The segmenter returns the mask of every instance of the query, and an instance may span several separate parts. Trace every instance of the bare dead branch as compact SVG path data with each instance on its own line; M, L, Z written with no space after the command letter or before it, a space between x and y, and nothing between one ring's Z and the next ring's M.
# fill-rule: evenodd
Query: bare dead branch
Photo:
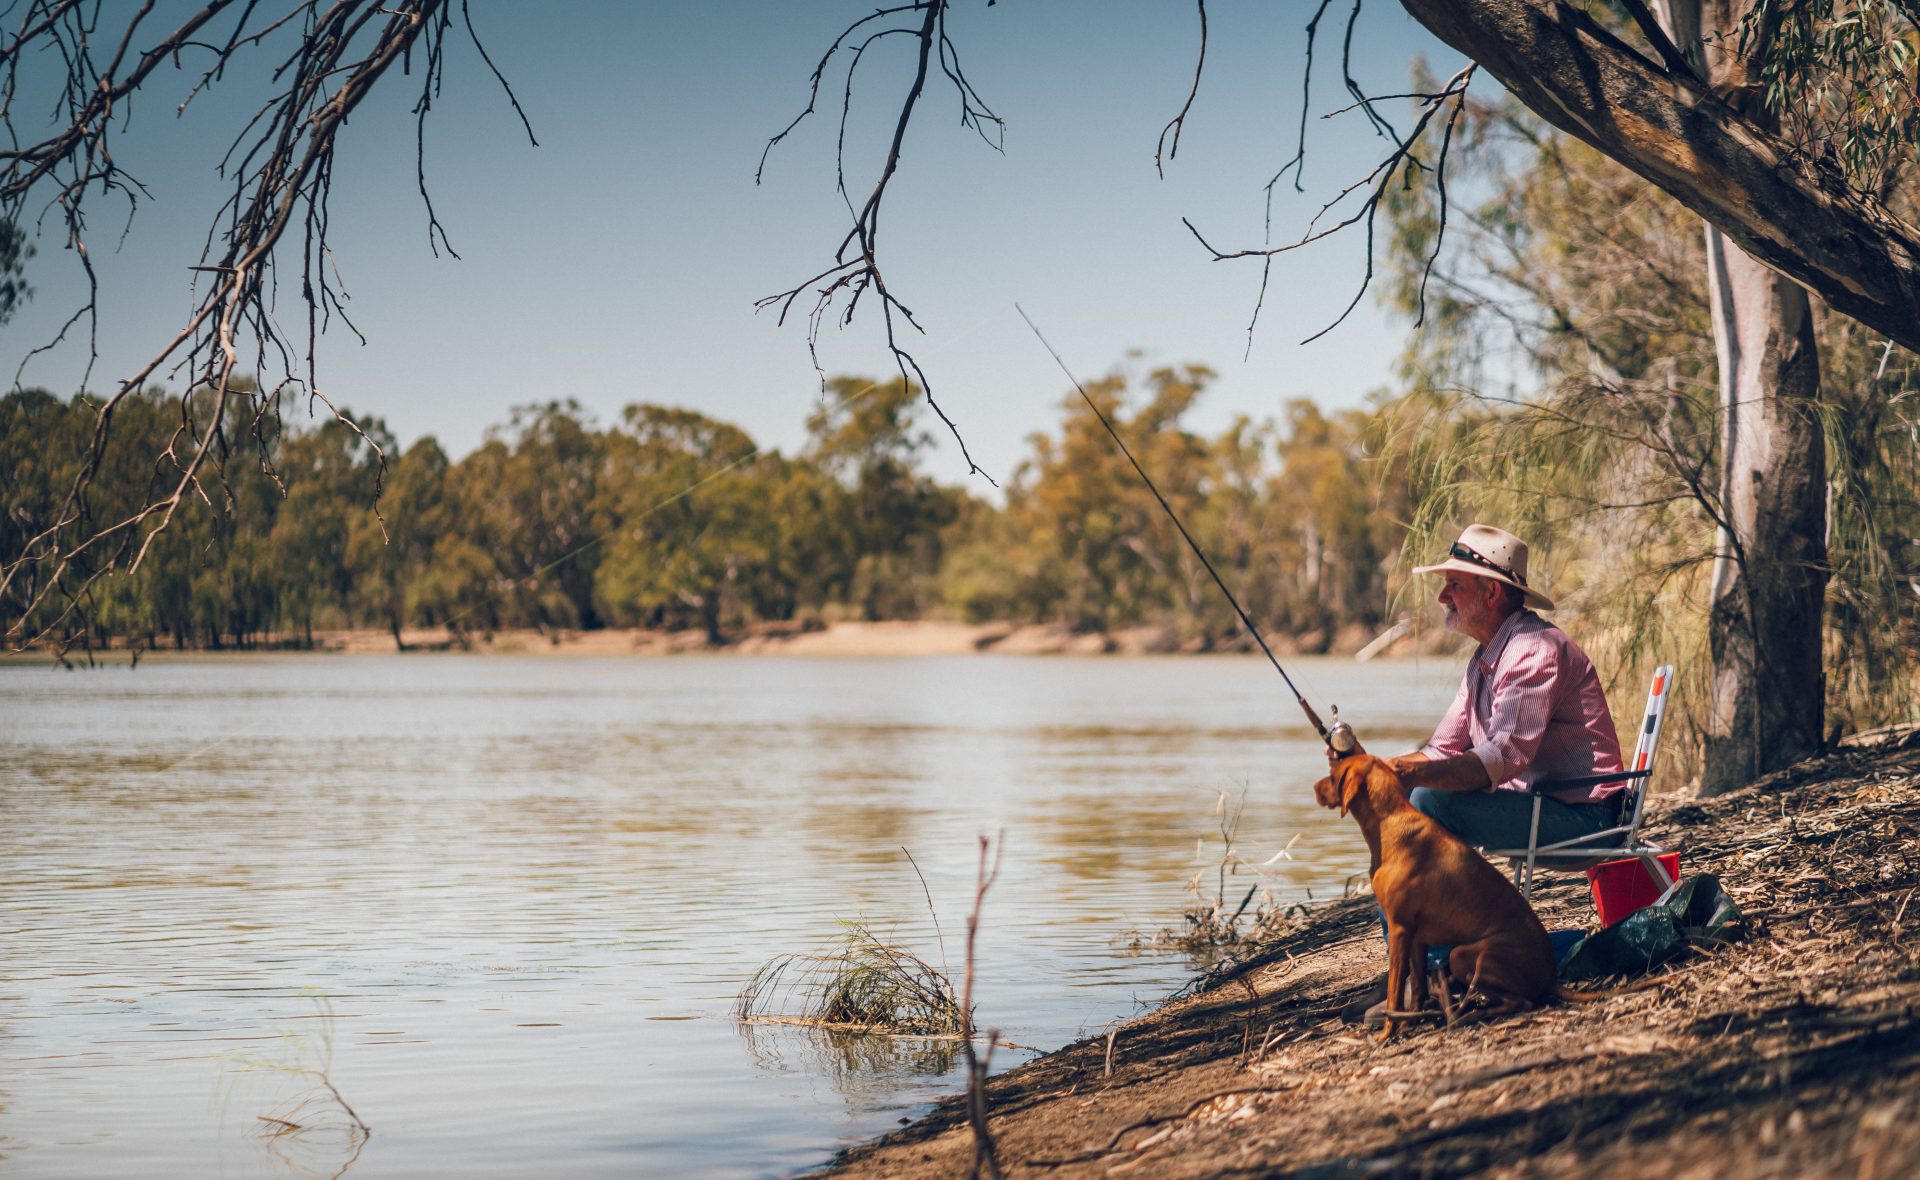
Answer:
M1411 96L1421 99L1421 112L1411 133L1405 139L1394 137L1395 148L1364 177L1350 184L1315 213L1302 237L1288 244L1228 251L1214 247L1188 218L1182 222L1215 262L1255 256L1269 262L1273 257L1325 239L1353 225L1366 225L1365 272L1352 300L1330 324L1306 338L1303 344L1316 340L1344 322L1369 288L1374 274L1373 246L1375 218L1389 186L1404 170L1423 170L1427 168L1414 152L1436 115L1453 103L1440 146L1442 169L1445 153L1476 67L1470 64L1454 75L1439 91ZM1320 227L1321 219L1363 188L1370 190L1358 209L1330 226ZM1248 329L1251 336L1266 289L1266 273L1263 269L1260 300L1256 304ZM1372 114L1372 100L1361 94L1355 106ZM1440 187L1444 204L1444 179Z
M855 21L840 33L822 56L811 75L807 105L783 129L772 137L765 147L755 173L755 184L762 183L767 161L773 149L816 111L821 85L833 55L846 45L852 36L867 24L904 12L913 11L916 6L911 4L888 8L882 8Z
M1425 317L1427 281L1440 254L1445 238L1448 221L1448 194L1446 184L1446 167L1449 147L1456 127L1465 109L1464 81L1461 90L1456 97L1453 111L1446 122L1435 166L1435 180L1438 204L1438 219L1434 243L1423 268L1414 327L1423 326ZM1464 72L1469 81L1474 67L1469 66Z
M1320 0L1319 6L1305 27L1306 45L1302 87L1302 104L1296 153L1275 174L1266 185L1269 228L1271 219L1271 199L1273 189L1289 170L1295 172L1295 191L1305 192L1302 186L1308 114L1311 104L1311 87L1313 60L1319 23L1333 0Z
M1361 104L1377 133L1393 142L1403 150L1406 146L1390 123L1365 103L1366 97L1352 73L1352 57L1354 38L1358 22L1363 10L1364 0L1354 0L1344 34L1342 52L1342 73L1345 87Z
M842 30L819 61L811 77L807 106L766 144L756 179L763 175L768 154L816 109L828 67L837 51L849 48L849 62L842 87L836 155L836 186L847 203L851 224L833 255L833 263L794 287L756 301L760 310L774 309L781 325L806 295L812 297L807 313L809 355L825 379L818 352L819 333L840 300L837 317L842 328L852 323L863 297L871 293L877 301L885 343L903 380L918 381L931 407L957 443L969 472L994 481L974 460L955 422L933 396L933 385L914 356L900 344L900 325L923 331L911 310L890 291L882 271L879 252L880 213L891 183L898 170L905 137L935 64L960 98L961 122L997 147L985 129L1001 127L1001 120L982 102L965 75L945 25L950 0L917 0L865 15ZM916 44L914 77L900 100L890 139L869 194L857 208L851 200L845 154L847 125L853 105L854 77L865 54L886 38L910 36ZM917 15L917 22L893 24L883 22Z
M468 33L469 41L508 99L515 113L519 117L531 147L540 145L530 121L509 81L494 62L474 27L468 0L462 0L461 7L462 19Z
M1200 38L1192 86L1182 108L1162 130L1156 147L1155 166L1157 174L1164 178L1163 158L1170 160L1177 156L1178 147L1185 121L1193 106L1203 74L1208 35L1205 0L1196 0L1200 26Z

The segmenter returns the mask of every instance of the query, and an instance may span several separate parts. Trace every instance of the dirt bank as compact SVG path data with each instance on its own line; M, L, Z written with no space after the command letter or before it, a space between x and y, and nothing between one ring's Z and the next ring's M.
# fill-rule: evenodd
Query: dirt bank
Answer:
M1678 961L1672 982L1635 994L1452 1030L1430 1026L1383 1047L1334 1016L1384 969L1384 951L1370 902L1359 898L1322 907L1255 955L1106 1037L1080 1042L992 1080L989 1121L1009 1176L1681 1176L1920 1176L1920 904L1920 754L1920 733L1868 746L1863 741L1708 803L1655 802L1648 831L1683 853L1685 873L1715 872L1749 916L1746 941ZM956 1177L966 1175L973 1141L955 1101L910 1126L843 1155L830 1170L837 1177ZM1535 899L1549 928L1587 927L1594 920L1583 877L1562 877Z
M513 629L490 633L456 632L443 628L406 628L397 636L385 630L351 629L263 635L246 647L220 649L224 652L305 651L360 654L449 651L495 654L535 653L592 656L712 654L779 654L809 656L913 656L985 653L1034 655L1129 655L1255 651L1244 635L1219 646L1184 639L1172 628L1147 627L1108 632L1077 632L1055 625L914 620L910 621L846 622L807 626L795 623L758 624L729 633L720 644L712 643L704 631ZM1380 638L1358 628L1331 635L1267 636L1278 653L1353 655ZM1464 651L1463 642L1434 626L1411 634L1394 631L1367 656ZM140 651L140 655L163 655L180 650L166 642ZM116 640L94 654L126 653L127 642ZM79 646L66 652L69 660L85 660L89 654Z

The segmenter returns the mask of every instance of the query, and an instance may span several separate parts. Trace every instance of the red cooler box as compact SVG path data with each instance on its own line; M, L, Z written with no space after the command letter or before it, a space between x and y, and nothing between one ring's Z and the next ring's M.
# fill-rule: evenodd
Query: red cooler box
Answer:
M1607 862L1586 870L1592 895L1602 926L1610 926L1658 900L1665 888L1637 857ZM1675 880L1679 880L1679 854L1666 852L1658 857L1663 869Z

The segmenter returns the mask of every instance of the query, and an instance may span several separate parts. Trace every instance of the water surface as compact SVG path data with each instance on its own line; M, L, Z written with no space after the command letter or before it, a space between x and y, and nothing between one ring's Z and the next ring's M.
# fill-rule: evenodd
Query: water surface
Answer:
M1023 1046L1050 1050L1157 1001L1191 975L1185 961L1118 950L1115 936L1179 924L1195 873L1220 859L1219 792L1244 800L1239 850L1254 862L1292 848L1258 879L1281 902L1338 889L1366 863L1356 830L1311 803L1323 756L1270 666L1244 658L588 658L451 655L190 657L66 674L35 663L0 666L0 932L0 1172L33 1177L353 1175L788 1175L893 1125L959 1086L947 1053L909 1041L835 1047L799 1030L739 1026L728 1014L740 985L774 954L816 949L858 919L937 962L943 953L906 848L923 871L957 976L980 834L1004 833L1003 873L987 899L976 994L981 1021ZM1337 702L1375 750L1409 749L1445 705L1459 671L1448 662L1301 660L1288 667L1316 703ZM374 1134L359 1145L328 1100L297 1109L317 1063ZM276 1138L263 1114L315 1127ZM1002 1049L996 1069L1032 1055ZM1229 879L1235 901L1256 877Z

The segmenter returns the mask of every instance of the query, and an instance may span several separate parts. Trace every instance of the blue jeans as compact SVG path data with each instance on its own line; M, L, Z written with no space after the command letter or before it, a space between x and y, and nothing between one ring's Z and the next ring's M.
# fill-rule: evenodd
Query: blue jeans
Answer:
M1532 819L1532 795L1513 791L1451 792L1417 787L1409 792L1409 804L1467 843L1481 847L1507 849L1525 848ZM1537 844L1547 845L1596 832L1616 824L1616 813L1610 803L1571 805L1543 796ZM1452 947L1430 947L1428 954L1428 970L1444 965ZM1557 956L1566 952L1558 941L1554 948ZM1380 919L1384 938L1387 926L1383 912Z
M1526 848L1534 797L1519 791L1450 792L1417 787L1409 793L1409 804L1470 845L1505 849ZM1538 844L1547 845L1598 832L1615 824L1615 812L1610 803L1572 805L1542 797Z

